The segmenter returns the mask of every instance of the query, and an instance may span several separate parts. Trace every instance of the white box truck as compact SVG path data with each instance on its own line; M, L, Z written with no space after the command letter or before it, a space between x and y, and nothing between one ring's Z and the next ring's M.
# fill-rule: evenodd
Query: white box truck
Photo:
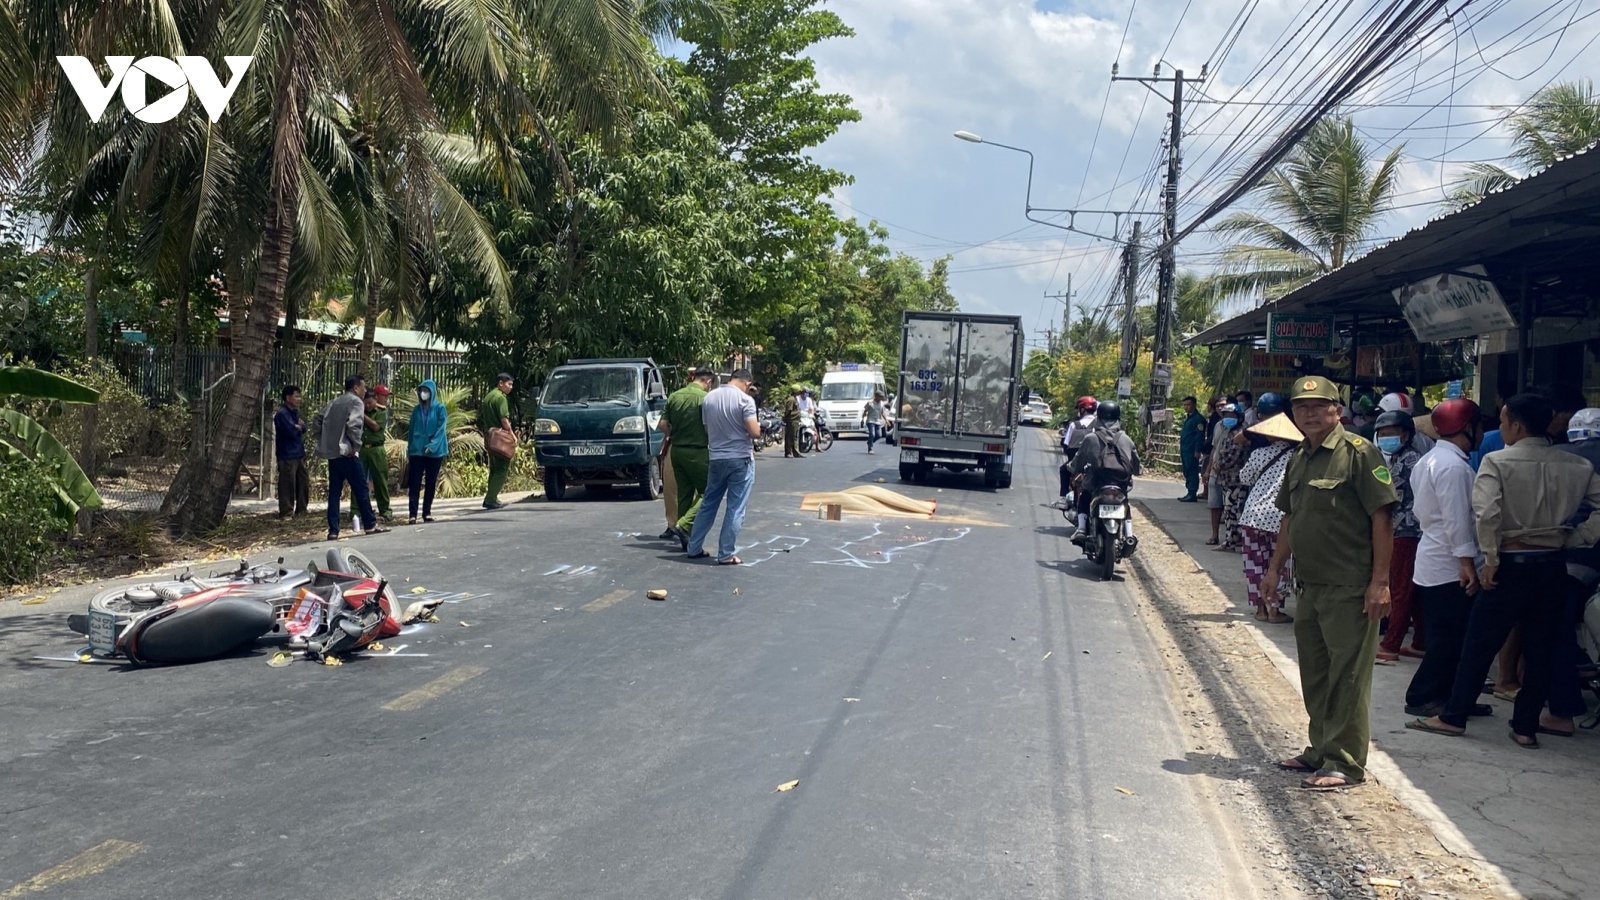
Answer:
M876 392L887 393L882 363L828 362L822 379L819 404L830 428L834 433L863 432L862 421L863 410Z
M1009 488L1012 481L1012 455L1017 433L1018 397L1023 359L1024 336L1020 317L943 312L906 311L903 318L897 429L900 449L899 475L902 481L922 481L936 465L956 472L979 470L990 488Z

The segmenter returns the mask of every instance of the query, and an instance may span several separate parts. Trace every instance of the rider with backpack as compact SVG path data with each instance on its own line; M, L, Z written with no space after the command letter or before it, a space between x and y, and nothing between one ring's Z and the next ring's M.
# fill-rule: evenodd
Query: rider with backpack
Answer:
M1089 505L1095 493L1106 486L1117 486L1125 491L1131 489L1134 477L1141 473L1141 463L1132 441L1121 428L1121 407L1112 400L1098 403L1094 426L1067 467L1070 472L1079 476L1080 482L1077 494L1077 530L1071 539L1074 544L1080 543L1087 538Z
M1065 458L1060 469L1060 494L1055 504L1056 508L1065 509L1067 504L1066 497L1071 488L1072 472L1069 467L1080 447L1094 429L1096 418L1097 401L1092 396L1079 397L1076 403L1077 418L1065 424L1061 433L1061 445Z

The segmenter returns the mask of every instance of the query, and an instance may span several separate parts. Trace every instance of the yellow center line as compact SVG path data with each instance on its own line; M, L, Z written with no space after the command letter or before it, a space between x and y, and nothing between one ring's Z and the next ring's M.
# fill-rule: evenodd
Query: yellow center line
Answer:
M0 900L13 900L28 894L42 891L57 885L97 874L145 850L143 844L114 839L110 839L15 886L0 894Z
M391 711L411 711L483 674L488 669L480 666L462 666L444 674L437 678L383 705L383 709Z
M635 594L632 590L617 590L584 605L579 609L586 612L593 612L605 609Z

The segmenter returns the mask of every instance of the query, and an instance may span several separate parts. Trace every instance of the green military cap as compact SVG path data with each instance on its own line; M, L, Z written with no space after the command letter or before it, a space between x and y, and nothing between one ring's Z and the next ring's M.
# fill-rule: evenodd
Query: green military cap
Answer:
M1303 399L1322 399L1336 402L1340 400L1338 391L1334 384L1326 378L1321 376L1305 376L1294 380L1290 395L1290 402Z

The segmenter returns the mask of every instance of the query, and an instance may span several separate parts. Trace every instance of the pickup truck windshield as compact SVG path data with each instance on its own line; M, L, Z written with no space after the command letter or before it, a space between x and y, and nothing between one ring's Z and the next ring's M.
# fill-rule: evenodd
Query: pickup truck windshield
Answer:
M867 382L836 382L832 383L823 383L821 391L821 399L827 401L841 401L870 400L877 388L875 383Z
M600 403L631 405L637 402L639 395L639 370L631 367L586 367L560 370L552 373L540 402L544 405L590 405Z

